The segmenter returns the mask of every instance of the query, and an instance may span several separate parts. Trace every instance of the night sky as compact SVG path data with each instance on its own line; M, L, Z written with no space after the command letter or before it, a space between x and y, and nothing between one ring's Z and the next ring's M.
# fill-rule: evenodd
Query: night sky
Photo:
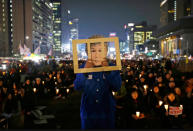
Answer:
M87 38L92 35L97 34L101 34L107 37L108 37L110 31L111 32L116 32L118 37L121 39L125 39L124 23L125 25L129 22L140 22L146 20L148 24L154 25L158 25L159 27L160 21L159 23L160 17L160 0L64 0L65 6L66 7L71 10L71 15L75 17L79 18L79 37L80 39Z

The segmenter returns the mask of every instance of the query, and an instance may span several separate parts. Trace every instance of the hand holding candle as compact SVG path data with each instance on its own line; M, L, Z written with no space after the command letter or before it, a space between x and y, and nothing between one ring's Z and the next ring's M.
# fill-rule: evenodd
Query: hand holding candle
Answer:
M60 93L59 92L59 89L56 89L56 94Z
M68 94L70 90L68 89L66 90L67 94Z
M167 112L168 110L168 105L167 104L165 105L164 106Z
M140 112L138 111L136 111L136 117L139 118L140 114Z
M164 102L160 100L159 102L159 106L161 106L163 103Z
M37 89L36 91L36 88L33 88L34 93L36 93Z

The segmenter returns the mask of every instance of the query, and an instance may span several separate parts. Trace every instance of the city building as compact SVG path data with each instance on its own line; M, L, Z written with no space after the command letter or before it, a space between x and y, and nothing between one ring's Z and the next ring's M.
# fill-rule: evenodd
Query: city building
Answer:
M13 24L12 19L13 21L12 16L13 18L12 0L1 0L0 3L0 47L1 51L0 52L0 56L4 57L7 56L11 56L13 52Z
M165 57L172 57L174 58L180 56L184 56L184 55L188 56L193 55L193 23L193 0L172 0L176 2L176 19L175 19L164 24L157 30L152 34L159 40L160 52L160 54ZM168 2L172 2L170 1L162 1L160 8L164 8L162 7L168 4ZM163 16L162 15L160 21L162 24L162 20Z
M15 56L19 55L19 44L23 45L22 46L26 45L30 50L32 53L39 45L40 47L40 53L43 54L47 54L50 48L52 48L53 41L52 32L52 6L49 1L49 0L17 0L2 0L0 6L4 8L0 11L1 18L4 18L0 22L0 26L2 25L1 29L3 33L3 38L4 44L0 44L5 47L4 54L7 56Z
M62 12L61 8L62 10L61 0L52 0L53 8L52 6L53 14L53 38L54 42L53 47L54 55L60 55L61 53L62 37L62 15L61 10Z
M65 8L61 9L63 10L63 14L62 14L63 16L61 17L65 20L62 23L62 53L67 54L65 53L69 54L68 53L72 54L72 40L74 39L78 39L79 37L79 28L78 30L79 19L74 17L71 15L71 11L69 9ZM81 48L85 48L83 45L82 47L78 47Z
M164 26L181 18L184 16L190 16L191 12L191 0L163 0L160 4L160 13L161 15L160 20L161 26Z
M129 49L131 53L134 50L138 50L139 52L139 47L145 43L146 41L150 40L155 39L152 35L152 33L155 29L156 31L157 26L153 25L147 25L147 22L143 21L143 22L137 24L133 23L128 23L128 25L125 25L124 29L125 28L127 40L126 40L129 45Z

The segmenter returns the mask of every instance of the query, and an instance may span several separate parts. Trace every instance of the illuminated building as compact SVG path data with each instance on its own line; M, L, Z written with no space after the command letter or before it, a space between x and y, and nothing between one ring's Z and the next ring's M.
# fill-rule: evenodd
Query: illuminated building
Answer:
M162 17L163 13L161 13L161 18L160 18L162 25L157 31L155 31L153 35L159 40L160 52L161 55L165 57L171 57L175 58L176 57L185 55L190 56L188 55L193 55L193 43L192 45L193 37L193 24L192 26L193 20L193 1L191 0L174 0L172 1L176 3L176 19L169 21L164 22L163 23L162 18L168 18L164 16L163 15ZM163 11L162 8L168 4L168 2L173 2L170 0L166 0L165 3L161 4L160 8L161 8L161 11Z
M193 0L162 0L162 2L160 4L160 11L161 15L160 20L162 26L167 25L167 24L177 20L178 19L179 19L185 16L190 16L191 14L191 1Z
M53 9L53 38L54 42L53 49L55 55L60 55L61 53L61 46L62 38L61 40L62 34L61 36L62 32L61 27L62 22L61 20L62 16L61 11L61 0L53 0L52 2L53 6L52 11Z
M52 11L51 6L49 0L43 0L45 1L39 0L2 0L0 6L5 8L5 9L1 11L6 11L3 13L0 12L1 17L4 22L5 19L5 23L3 23L3 26L7 28L2 28L2 31L5 32L3 37L5 38L4 40L6 47L5 51L6 56L11 56L11 55L15 56L19 54L19 49L18 49L20 42L23 46L25 44L31 51L32 52L40 45L42 54L47 54L47 53L52 46L53 41L52 34Z
M137 46L143 45L146 41L150 40L155 39L152 35L152 33L157 27L154 25L147 25L147 23L146 22L142 22L138 24L132 23L128 23L128 24L125 29L126 30L127 42L129 45L129 49L131 53L132 51L137 49L139 47Z
M61 9L63 10L63 18L64 20L62 24L62 53L67 53L68 55L68 53L72 54L72 40L74 39L78 39L79 37L79 30L78 28L79 20L78 18L74 18L71 14L71 11L65 8ZM80 47L78 48L84 48L84 46Z
M0 3L0 50L1 48L0 52L0 56L10 56L12 55L13 43L13 24L12 20L13 13L12 13L13 11L12 6L13 8L12 4L12 0L1 0Z

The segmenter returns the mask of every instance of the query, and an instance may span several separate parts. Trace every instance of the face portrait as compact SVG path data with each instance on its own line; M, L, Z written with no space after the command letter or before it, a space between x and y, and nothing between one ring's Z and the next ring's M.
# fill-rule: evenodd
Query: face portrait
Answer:
M173 93L170 93L168 96L168 98L172 103L175 99L175 94Z
M102 64L102 60L103 62L106 58L107 52L107 47L105 46L103 47L102 44L98 43L96 44L91 44L91 59L94 65L96 66L100 66ZM104 47L104 52L103 54L103 49Z
M136 100L138 97L138 92L135 91L131 93L131 95L132 99Z

